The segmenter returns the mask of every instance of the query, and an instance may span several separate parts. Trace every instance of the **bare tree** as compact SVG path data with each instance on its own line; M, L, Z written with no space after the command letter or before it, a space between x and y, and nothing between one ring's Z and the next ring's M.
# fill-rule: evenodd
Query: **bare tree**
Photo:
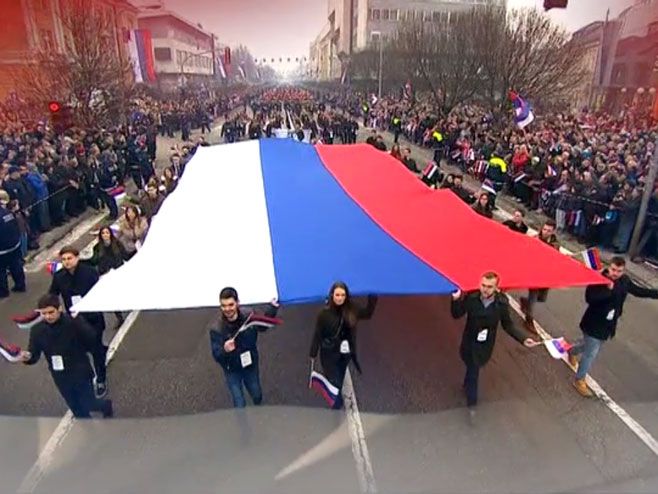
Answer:
M63 29L63 45L56 49L47 46L35 52L24 69L15 75L16 90L25 100L43 109L49 100L57 100L73 106L76 123L87 126L117 123L125 116L127 100L132 87L131 64L123 57L113 18L100 4L91 0L69 0L60 3L62 11L57 15Z

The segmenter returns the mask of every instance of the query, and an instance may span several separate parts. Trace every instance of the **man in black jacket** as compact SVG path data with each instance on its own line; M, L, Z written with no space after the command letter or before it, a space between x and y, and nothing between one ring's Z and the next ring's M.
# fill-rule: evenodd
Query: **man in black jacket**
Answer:
M531 348L541 344L528 336L525 332L516 327L510 316L507 297L498 290L499 277L496 273L488 272L482 276L479 291L462 296L460 289L452 295L451 312L453 318L458 319L466 315L466 323L460 347L460 357L467 367L463 385L466 394L468 410L473 414L474 408L477 404L479 371L490 359L495 345L497 328L500 323L504 330L511 336L526 347Z
M6 201L0 199L0 299L9 297L9 288L8 284L7 271L11 274L14 282L13 292L26 292L26 281L20 247L21 245L19 226L15 216L10 210L6 208ZM2 191L2 194L8 199L6 192Z
M246 407L243 386L247 389L255 405L260 405L263 398L259 375L259 357L257 345L258 333L267 330L267 327L255 325L245 330L239 331L249 316L240 310L238 295L234 288L226 287L220 293L221 320L219 326L219 330L210 330L211 350L214 358L221 366L225 373L227 385L236 409ZM276 316L279 306L277 301L273 300L265 313L268 317Z
M48 294L39 299L38 308L44 320L31 329L28 351L23 351L20 356L23 363L27 365L37 364L43 352L46 358L53 380L63 398L76 418L91 418L90 411L100 411L105 419L113 416L112 401L98 399L94 396L93 383L93 372L87 353L92 353L95 371L99 380L106 381L105 353L100 353L95 341L95 331L81 318L74 319L63 313L58 296Z
M602 345L606 340L614 338L618 322L622 314L625 301L629 293L637 297L658 299L658 290L644 288L634 283L625 273L625 260L621 257L613 257L610 266L601 273L611 281L606 285L591 285L586 288L585 297L588 306L581 320L580 327L583 333L583 338L569 351L569 359L571 364L578 367L574 387L584 398L593 396L586 383L586 377L600 350Z
M91 289L99 279L98 271L92 266L80 262L78 250L71 246L64 246L59 253L63 268L54 273L49 292L54 295L61 296L67 313L71 315L71 307L80 301ZM102 313L83 313L79 317L83 318L95 331L96 336L97 352L105 354L108 348L103 344L103 333L105 329L105 321ZM107 391L105 379L97 375L96 392L102 397Z

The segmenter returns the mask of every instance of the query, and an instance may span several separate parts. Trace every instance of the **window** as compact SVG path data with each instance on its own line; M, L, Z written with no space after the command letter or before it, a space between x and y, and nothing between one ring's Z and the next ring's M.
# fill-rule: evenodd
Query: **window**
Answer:
M398 21L399 16L398 18L399 13L398 9L391 9L390 12L390 20L394 21Z
M154 50L154 57L156 61L160 61L164 62L172 60L172 56L171 49L167 47L155 47Z
M380 20L380 10L378 9L373 9L373 20Z
M389 10L387 9L382 9L381 12L381 19L384 20L389 20Z

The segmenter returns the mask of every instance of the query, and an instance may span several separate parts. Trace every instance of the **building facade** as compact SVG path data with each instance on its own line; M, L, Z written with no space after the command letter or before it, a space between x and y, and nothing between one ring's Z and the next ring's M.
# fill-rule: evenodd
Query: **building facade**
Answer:
M315 66L311 72L317 74L319 79L335 79L341 77L351 54L367 48L370 44L378 42L380 36L387 37L394 35L401 22L417 19L427 22L446 22L453 12L461 11L480 5L495 5L506 6L506 0L328 0L327 24L311 46L311 59ZM327 47L328 41L331 46Z
M13 83L16 74L20 74L21 69L31 62L36 52L53 52L64 53L66 49L65 38L66 34L61 15L70 4L70 0L6 0L3 4L3 16L12 21L3 23L3 28L0 34L0 100L4 100L14 90ZM127 61L129 56L125 43L125 33L137 28L138 9L127 0L87 0L88 8L100 8L109 19L112 27L112 36L116 41L116 51Z
M215 72L214 56L215 50L215 42L214 35L204 30L200 24L195 24L170 11L163 9L143 10L138 17L139 29L148 30L152 39L155 68L159 87L164 90L171 90L183 84L190 83L205 83L213 80Z

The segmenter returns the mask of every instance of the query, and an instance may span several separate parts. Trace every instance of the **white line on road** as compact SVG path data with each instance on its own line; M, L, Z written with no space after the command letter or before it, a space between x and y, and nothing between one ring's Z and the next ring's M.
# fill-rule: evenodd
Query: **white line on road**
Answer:
M26 266L25 271L29 273L35 273L44 268L46 264L56 258L60 249L64 246L75 242L88 232L94 226L101 221L107 215L104 213L100 213L84 221L78 225L68 234L63 238L57 242L50 248L40 253Z
M348 368L346 373L343 388L343 396L348 428L352 444L352 451L356 463L359 482L362 494L373 494L377 492L377 489L373 470L365 437L365 432L359 412L350 372Z

